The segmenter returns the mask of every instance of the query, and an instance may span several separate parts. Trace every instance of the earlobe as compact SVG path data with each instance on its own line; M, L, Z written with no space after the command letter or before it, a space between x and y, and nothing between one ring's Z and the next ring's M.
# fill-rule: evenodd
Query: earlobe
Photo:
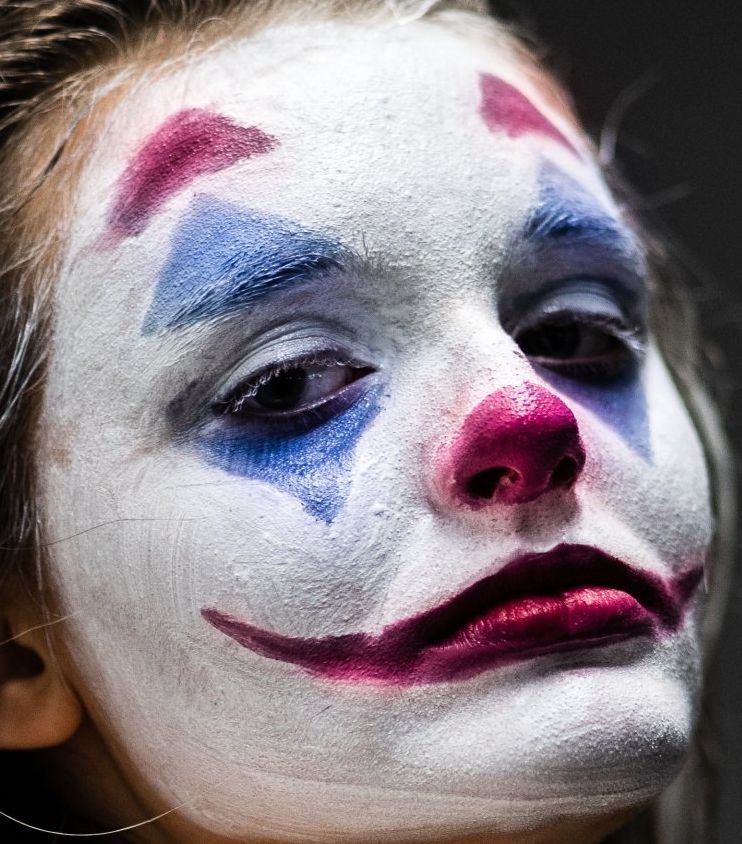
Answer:
M77 731L82 719L82 707L77 697L67 683L50 651L44 627L34 627L27 614L17 614L0 624L0 696L0 750L25 750L45 748L63 743Z

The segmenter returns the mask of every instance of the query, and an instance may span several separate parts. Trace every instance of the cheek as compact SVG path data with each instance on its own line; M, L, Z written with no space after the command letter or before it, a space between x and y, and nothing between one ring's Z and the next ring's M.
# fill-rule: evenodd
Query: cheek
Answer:
M591 430L592 447L588 448L587 489L607 502L613 515L617 516L645 542L657 549L659 556L671 566L681 566L691 561L704 562L713 531L708 470L700 440L669 373L656 350L651 348L641 381L621 388L616 393L582 403L590 416L585 425Z
M653 454L652 431L650 427L650 410L647 399L658 386L639 377L638 373L632 373L607 387L592 388L584 384L550 373L547 378L561 393L577 402L620 440L620 447L627 447L650 468L654 461Z
M277 481L243 477L229 478L205 463L196 468L179 499L181 511L199 513L200 521L188 525L178 546L154 549L160 560L157 567L170 566L171 588L178 596L180 627L194 631L199 639L222 650L224 642L203 619L200 612L211 607L250 621L253 625L290 636L317 636L362 626L364 618L379 599L378 577L383 571L369 555L368 514L344 511L342 528L314 514L294 490L322 492L322 505L346 493L331 470L340 464L342 484L352 487L358 478L353 453L344 458L348 465L341 465L336 456L330 466L317 466L317 480L290 476L298 467L277 451L271 451L269 470L276 473ZM284 668L277 662L262 660L254 664L269 678ZM204 487L187 486L200 477L205 478ZM212 486L208 496L203 496L206 485ZM285 485L295 483L293 490Z

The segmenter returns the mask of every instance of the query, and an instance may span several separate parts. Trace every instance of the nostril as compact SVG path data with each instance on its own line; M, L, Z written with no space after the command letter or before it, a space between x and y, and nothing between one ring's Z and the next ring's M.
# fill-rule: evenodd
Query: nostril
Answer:
M466 488L470 498L491 500L500 486L510 486L516 483L521 477L515 470L505 467L492 467L477 473L468 480Z
M559 462L553 471L550 479L549 488L554 489L559 488L570 487L575 481L579 473L579 467L576 460L573 457L565 456Z
M523 504L534 501L550 491L570 490L579 479L585 463L585 453L575 416L566 404L542 386L528 383L499 388L473 409L450 444L442 446L434 477L435 494L445 496L445 503L477 509L494 506Z

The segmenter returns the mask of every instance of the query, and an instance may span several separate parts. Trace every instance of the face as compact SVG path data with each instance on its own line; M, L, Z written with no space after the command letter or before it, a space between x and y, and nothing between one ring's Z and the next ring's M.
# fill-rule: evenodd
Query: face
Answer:
M273 29L131 86L99 134L80 186L58 296L39 458L51 590L61 610L72 613L62 643L87 710L132 788L153 809L184 803L183 815L216 835L287 834L349 837L393 831L398 841L473 830L516 831L559 815L596 813L640 803L663 788L676 771L692 731L698 677L699 582L711 531L708 481L699 440L647 327L647 274L642 249L604 185L582 137L506 52L487 40L426 22L404 26L334 25Z

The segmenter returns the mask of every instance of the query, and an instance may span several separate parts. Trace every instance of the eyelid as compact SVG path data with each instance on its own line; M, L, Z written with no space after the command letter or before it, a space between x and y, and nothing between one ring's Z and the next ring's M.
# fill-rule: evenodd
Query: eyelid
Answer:
M369 366L355 358L348 357L338 352L327 350L322 352L290 358L265 367L252 375L248 375L234 385L229 387L222 391L213 403L211 407L219 407L229 404L235 400L235 393L240 393L240 403L255 396L264 385L281 373L304 367L321 366L331 367L336 366L364 369Z
M623 291L610 281L589 277L576 277L547 285L539 294L516 299L503 321L504 328L513 336L547 318L554 318L562 314L566 316L583 315L591 322L614 328L623 335L630 336L643 345L647 329L642 302L630 301Z
M279 359L261 366L245 363L232 372L229 379L217 392L214 404L225 403L235 391L252 389L256 392L261 386L278 373L302 366L317 365L340 365L360 367L371 365L350 353L346 349L325 342L324 348L304 353L287 354Z
M212 407L217 400L236 388L247 379L277 364L312 354L331 353L382 370L383 352L362 341L342 323L313 315L294 319L289 323L281 319L246 337L240 342L235 340L226 360L217 352L204 359L209 361L208 368L182 387L168 402L165 412L168 438L185 443L196 431L206 431L213 423Z

